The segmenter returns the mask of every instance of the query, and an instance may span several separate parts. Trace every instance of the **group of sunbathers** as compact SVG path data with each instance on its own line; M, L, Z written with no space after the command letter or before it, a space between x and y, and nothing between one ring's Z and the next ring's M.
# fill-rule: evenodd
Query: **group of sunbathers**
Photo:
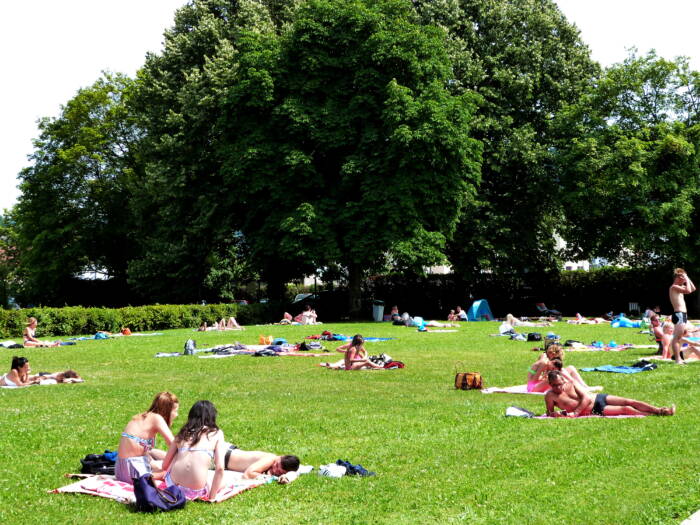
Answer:
M49 373L41 373L34 375L30 375L31 369L29 361L26 357L13 356L11 364L10 372L0 376L0 386L11 387L15 387L28 386L38 384L68 383L83 382L83 380L78 373L72 370L66 370L65 372Z
M225 441L224 432L216 425L217 411L211 401L199 400L190 409L187 420L176 436L172 434L171 427L178 414L180 400L171 392L162 392L156 395L149 409L145 412L133 416L121 434L114 474L118 480L128 483L146 474L152 474L154 479L164 479L168 486L178 485L188 500L199 499L214 500L222 487L225 469L241 472L244 479L254 479L263 474L276 476L279 483L287 483L294 478L288 474L299 469L299 458L290 455L282 456L260 451L245 451ZM156 435L160 435L168 446L167 451L154 448ZM214 472L211 484L208 484L208 471L213 468Z
M622 415L673 415L675 411L675 405L668 407L658 407L636 400L605 394L593 394L604 387L599 386L591 387L587 385L575 367L563 365L564 353L562 347L556 344L550 344L539 358L528 371L527 392L545 392L545 400L547 415L551 417L575 417L591 415L605 416Z
M227 320L223 318L218 322L215 321L210 327L207 322L203 322L197 330L198 331L213 331L220 330L218 331L233 330L245 330L245 328L238 324L235 318L231 316Z

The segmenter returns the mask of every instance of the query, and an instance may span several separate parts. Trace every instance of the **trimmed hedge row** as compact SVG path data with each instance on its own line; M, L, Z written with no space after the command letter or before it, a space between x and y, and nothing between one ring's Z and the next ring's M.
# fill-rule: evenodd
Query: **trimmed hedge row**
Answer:
M240 324L253 324L259 322L266 317L267 311L266 305L259 304L243 306L232 304L213 304L209 305L157 305L117 308L119 309L74 307L54 308L30 308L19 310L0 310L0 338L16 338L21 336L28 318L33 317L38 319L37 337L91 334L99 330L117 332L123 327L129 327L133 332L142 331L197 327L204 321L211 323L230 316L235 316Z

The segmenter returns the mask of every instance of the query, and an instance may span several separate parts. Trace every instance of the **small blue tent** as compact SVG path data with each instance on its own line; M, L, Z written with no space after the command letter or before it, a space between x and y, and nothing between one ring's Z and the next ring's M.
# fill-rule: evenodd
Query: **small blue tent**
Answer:
M474 301L472 305L467 312L467 316L469 321L485 321L483 320L491 321L495 319L491 311L487 300L483 299Z

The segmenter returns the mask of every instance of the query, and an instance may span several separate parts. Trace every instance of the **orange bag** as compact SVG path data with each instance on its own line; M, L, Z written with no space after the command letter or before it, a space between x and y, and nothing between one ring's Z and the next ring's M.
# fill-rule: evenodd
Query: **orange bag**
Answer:
M483 389L483 379L480 373L476 372L457 372L457 364L463 364L460 362L455 365L455 388L463 390L476 389Z

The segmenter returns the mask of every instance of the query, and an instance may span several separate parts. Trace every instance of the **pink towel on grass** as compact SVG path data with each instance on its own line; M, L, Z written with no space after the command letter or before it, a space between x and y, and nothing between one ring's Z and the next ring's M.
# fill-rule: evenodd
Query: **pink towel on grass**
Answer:
M84 478L69 485L48 491L54 493L79 493L93 495L115 500L124 503L135 503L133 486L127 483L119 481L113 476L98 475ZM242 478L242 472L225 471L223 485L212 504L224 501L239 494L244 491L272 482L275 478L271 476L261 476L252 480ZM213 476L213 471L209 471L208 476L208 483L210 486ZM161 481L159 487L165 488L165 483Z

